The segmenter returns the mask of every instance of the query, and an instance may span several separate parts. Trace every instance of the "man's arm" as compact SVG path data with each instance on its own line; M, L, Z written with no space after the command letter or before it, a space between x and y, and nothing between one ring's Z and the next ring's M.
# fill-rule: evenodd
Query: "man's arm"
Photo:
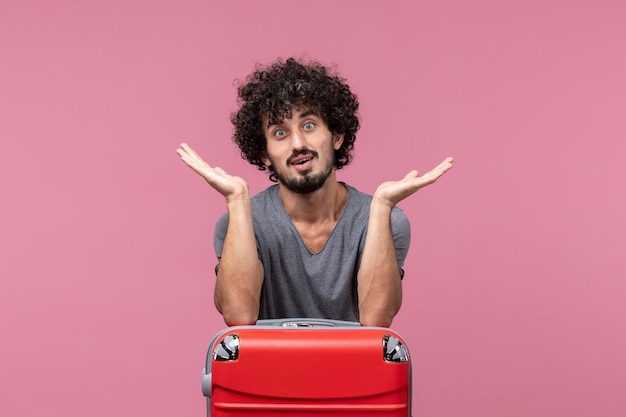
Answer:
M392 208L373 199L370 208L370 215L366 239L358 276L359 317L362 325L389 327L393 319L400 309L402 298L401 279L391 227L391 212Z
M402 299L401 279L391 227L391 212L394 206L400 201L416 192L421 188L434 182L452 167L453 158L447 158L433 170L420 177L417 171L412 171L401 180L385 182L378 187L373 197L370 207L370 215L367 234L361 263L358 275L358 289L360 321L362 325L389 327L400 308Z
M254 324L258 317L261 288L263 281L263 268L257 253L252 214L248 185L242 178L230 175L220 168L210 166L192 149L188 145L183 143L177 151L183 161L226 198L229 216L228 226L218 270L214 296L214 303L228 325Z
M233 201L229 201L228 206L229 220L217 274L214 296L214 301L218 310L222 315L227 325L233 325L254 324L258 318L260 297L264 274L262 265L258 257L254 232L250 198Z

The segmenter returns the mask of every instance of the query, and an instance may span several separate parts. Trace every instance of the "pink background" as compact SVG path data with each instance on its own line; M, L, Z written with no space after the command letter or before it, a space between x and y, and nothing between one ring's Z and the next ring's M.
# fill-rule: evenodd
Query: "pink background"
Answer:
M0 0L0 137L2 141L0 228L0 416L202 416L206 411L199 380L209 339L224 326L212 303L213 267L212 231L215 220L226 208L221 198L181 163L174 150L185 139L213 163L247 178L254 193L269 185L266 176L244 162L230 141L229 113L235 108L234 79L250 73L255 63L303 53L339 68L362 101L362 125L354 162L339 177L369 193L383 180L399 178L411 169L428 170L446 156L455 156L456 166L443 180L401 204L413 224L413 240L406 267L404 306L393 327L409 341L414 367L414 415L418 417L497 416L626 416L626 215L626 168L626 8L623 1L373 1L319 0L315 2L178 0L42 1Z

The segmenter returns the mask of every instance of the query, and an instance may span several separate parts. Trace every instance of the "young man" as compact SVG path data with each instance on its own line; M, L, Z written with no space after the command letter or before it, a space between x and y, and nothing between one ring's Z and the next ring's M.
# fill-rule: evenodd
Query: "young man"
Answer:
M302 63L290 58L257 69L238 90L240 109L231 118L235 127L233 140L240 146L242 157L263 170L269 170L271 180L278 183L251 198L246 181L208 164L185 143L177 151L183 161L227 199L227 212L217 221L214 240L218 261L214 303L228 325L253 324L258 319L295 317L324 318L353 321L372 326L390 326L401 305L403 265L409 247L410 231L408 219L396 204L437 179L453 166L449 157L433 170L421 176L414 170L398 181L382 183L371 197L337 180L336 171L349 163L359 123L357 115L358 101L344 81L316 62Z

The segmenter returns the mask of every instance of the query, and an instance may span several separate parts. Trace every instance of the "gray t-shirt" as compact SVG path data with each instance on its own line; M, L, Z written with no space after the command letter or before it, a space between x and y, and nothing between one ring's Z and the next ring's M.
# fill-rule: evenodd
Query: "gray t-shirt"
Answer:
M287 213L279 197L278 185L273 185L252 198L252 208L257 249L264 268L264 281L261 294L259 319L296 318L324 318L359 322L357 287L357 276L364 247L369 217L369 209L372 197L346 184L349 194L346 207L324 247L319 253L313 254L309 251ZM407 216L396 206L392 211L391 222L398 264L402 268L410 244L410 226ZM214 245L218 260L221 256L228 223L228 213L224 213L217 222L214 235Z

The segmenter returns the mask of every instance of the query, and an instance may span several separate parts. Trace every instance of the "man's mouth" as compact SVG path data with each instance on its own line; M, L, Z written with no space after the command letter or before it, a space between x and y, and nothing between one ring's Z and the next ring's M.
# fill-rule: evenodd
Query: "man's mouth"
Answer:
M290 158L288 162L292 165L302 165L307 163L313 160L315 156L315 153L308 152L304 152L297 155L295 155Z
M312 167L313 161L316 157L315 153L307 152L299 155L293 156L289 161L289 163L293 168L299 172L304 173L308 172Z
M294 162L291 163L294 165L302 165L313 159L312 157L308 157L306 158L300 159Z

